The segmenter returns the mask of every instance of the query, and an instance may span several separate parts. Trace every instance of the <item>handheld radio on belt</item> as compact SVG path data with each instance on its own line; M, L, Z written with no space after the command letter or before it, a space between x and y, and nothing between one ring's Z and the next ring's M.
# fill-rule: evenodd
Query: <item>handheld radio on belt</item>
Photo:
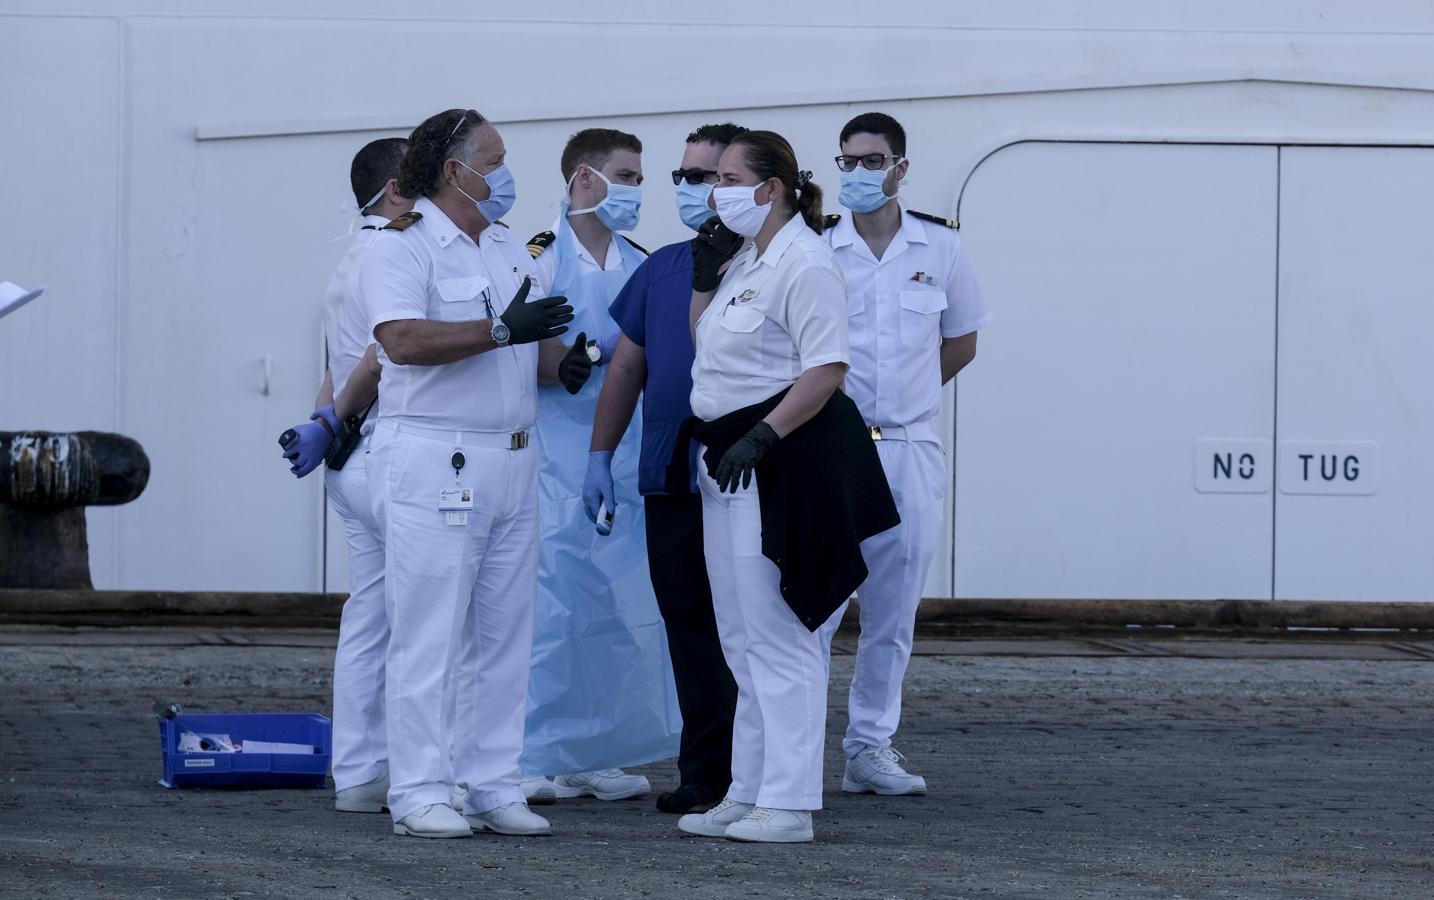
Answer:
M339 426L325 453L325 463L330 470L341 470L362 439L361 429L376 401L376 397L362 412L341 421Z
M341 421L324 454L325 463L330 470L341 470L362 439L361 429L376 402L376 397L362 412ZM299 434L292 428L288 428L281 434L278 441L282 449L286 451L299 440Z

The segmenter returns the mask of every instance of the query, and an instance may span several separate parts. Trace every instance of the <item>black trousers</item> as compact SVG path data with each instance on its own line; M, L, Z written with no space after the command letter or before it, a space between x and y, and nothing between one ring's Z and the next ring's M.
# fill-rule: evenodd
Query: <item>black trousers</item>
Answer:
M730 785L732 733L738 689L723 654L716 625L703 548L702 507L700 495L662 495L645 497L647 551L652 584L667 633L678 701L683 720L678 766L682 784L700 786L721 794Z

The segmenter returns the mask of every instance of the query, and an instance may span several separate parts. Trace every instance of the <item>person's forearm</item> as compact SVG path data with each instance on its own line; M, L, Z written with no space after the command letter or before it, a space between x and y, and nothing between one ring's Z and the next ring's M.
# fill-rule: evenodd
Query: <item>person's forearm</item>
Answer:
M386 322L375 328L375 337L391 361L398 365L436 366L452 363L497 348L491 337L492 320L487 319L467 322L445 322L411 319Z
M843 363L831 363L814 367L803 372L779 404L763 419L779 437L784 438L815 416L831 397L843 379L848 366Z
M340 420L345 420L362 412L377 398L381 373L381 368L376 356L376 345L371 344L360 362L356 365L344 387L334 399L335 413Z
M940 347L940 361L942 384L947 383L973 360L976 354L977 332L972 333L955 338L943 340Z
M691 297L689 319L689 326L695 347L696 343L696 332L697 322L713 300L715 294L715 290L702 292L694 290Z
M326 368L323 380L315 401L315 409L322 409L334 400L332 377L330 369Z
M644 350L623 337L618 345L597 402L590 451L610 451L616 449L630 423L646 379L646 359Z

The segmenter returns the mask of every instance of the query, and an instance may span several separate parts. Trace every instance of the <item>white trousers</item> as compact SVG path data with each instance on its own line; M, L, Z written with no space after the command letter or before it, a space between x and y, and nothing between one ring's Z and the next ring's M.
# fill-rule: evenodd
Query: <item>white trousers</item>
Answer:
M384 667L389 634L384 595L384 543L374 518L367 485L365 459L370 443L367 437L340 471L326 470L324 475L330 503L344 523L348 552L349 574L349 597L342 609L333 680L332 773L337 791L357 786L381 777L388 769L386 729L384 714Z
M736 801L780 809L813 810L821 808L830 630L825 627L813 634L800 622L779 593L779 568L761 553L761 519L756 481L735 493L722 493L700 465L699 485L703 501L704 546L718 632L725 657L739 689L733 726L732 781L727 796Z
M395 821L428 804L449 802L454 781L467 785L466 812L484 812L523 799L519 769L531 643L537 555L537 451L464 446L460 435L449 439L407 432L391 421L380 421L367 463L376 517L386 541L385 598L390 627L386 659L386 701L390 780L389 807ZM438 507L439 493L456 485L450 457L459 449L467 459L458 483L474 492L465 525L449 525Z
M900 721L903 679L911 656L915 617L942 524L946 477L945 454L938 443L883 440L875 444L902 520L898 526L863 541L862 552L870 574L858 591L861 630L849 700L849 723L843 743L844 754L852 758L864 748L888 748Z

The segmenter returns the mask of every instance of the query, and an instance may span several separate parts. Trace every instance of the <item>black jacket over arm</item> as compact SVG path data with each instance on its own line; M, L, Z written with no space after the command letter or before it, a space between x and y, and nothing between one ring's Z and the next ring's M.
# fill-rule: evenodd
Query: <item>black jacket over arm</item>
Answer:
M811 631L817 630L864 581L869 573L859 548L862 540L898 525L899 515L870 433L853 401L838 390L814 417L780 441L756 465L762 528L762 553L780 568L780 593L799 620ZM725 452L779 404L786 390L767 400L708 422L693 418L684 423L673 458L682 465L669 467L669 481L675 476L686 484L689 441L694 438L707 447L703 460L710 476Z

